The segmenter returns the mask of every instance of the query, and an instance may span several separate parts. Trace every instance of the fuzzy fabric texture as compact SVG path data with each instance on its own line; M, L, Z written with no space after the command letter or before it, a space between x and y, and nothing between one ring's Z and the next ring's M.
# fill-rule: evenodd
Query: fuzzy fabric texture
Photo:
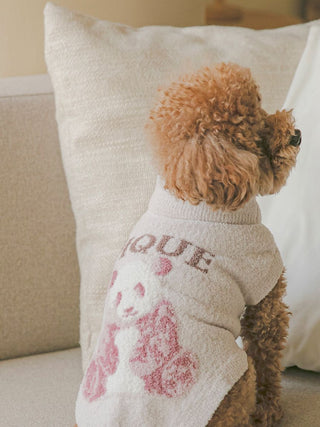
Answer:
M189 202L180 200L163 188L164 182L158 177L156 188L146 212L131 232L129 239L117 259L106 299L104 317L97 346L82 383L77 399L76 418L79 427L98 427L115 425L128 426L136 425L166 427L170 425L205 426L225 396L248 368L247 355L234 341L240 333L240 317L246 305L258 304L274 287L284 266L271 234L261 223L260 211L254 198L235 212L213 211L206 202L193 207Z

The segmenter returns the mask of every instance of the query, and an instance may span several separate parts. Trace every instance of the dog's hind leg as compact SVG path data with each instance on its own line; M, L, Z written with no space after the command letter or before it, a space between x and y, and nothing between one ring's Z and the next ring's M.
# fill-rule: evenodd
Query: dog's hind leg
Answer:
M257 380L257 403L256 410L252 418L254 424L265 427L276 426L282 417L282 410L280 404L281 382L281 353L284 347L287 334L289 319L288 307L284 303L282 299L286 289L286 281L283 273L276 285L268 295L255 306L247 306L244 314L241 320L241 335L243 339L244 348L247 353L253 360L256 372Z
M251 426L250 415L255 412L256 396L256 375L253 360L248 356L248 369L244 374L235 384L222 401L207 426L208 427L238 427Z

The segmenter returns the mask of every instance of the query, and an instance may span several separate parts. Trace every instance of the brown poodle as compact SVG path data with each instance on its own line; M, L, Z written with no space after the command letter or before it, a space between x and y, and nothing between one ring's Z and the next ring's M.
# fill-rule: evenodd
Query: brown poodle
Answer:
M167 189L181 199L196 205L203 200L215 210L235 211L256 196L277 193L285 183L292 167L295 163L301 140L300 130L295 130L292 112L283 110L269 116L261 107L261 96L249 70L234 64L222 64L209 68L205 68L174 83L160 94L160 101L151 113L150 122L148 126L159 167ZM248 357L248 370L227 394L208 425L228 427L253 425L276 426L283 415L280 405L281 377L280 360L287 333L289 315L288 308L282 300L287 285L283 273L272 291L256 305L247 306L241 320L241 334Z
M179 199L186 201L189 210L206 208L206 212L218 211L218 215L236 215L255 196L275 193L284 185L291 169L295 163L301 140L300 131L295 130L291 112L281 111L269 116L261 107L261 97L249 70L234 64L219 64L183 78L160 92L159 104L152 110L147 127L163 181L169 197L179 204ZM254 425L275 426L283 416L279 402L281 375L280 359L287 333L289 312L282 300L286 286L281 262L269 286L256 304L247 305L241 319L241 334L247 355L241 350L245 363L242 370L226 391L211 412L211 397L215 398L216 390L212 388L205 423L212 416L208 426L232 427ZM121 324L106 324L108 343L103 334L96 354L87 371L79 401L89 406L91 401L97 402L112 387L118 361L118 350L113 340L116 333L129 330L127 323L123 330ZM161 328L161 319L153 330L148 323L162 310L166 319L172 318L172 337L176 336L174 330L174 311L168 301L162 301L155 311L137 321L146 326L140 330L142 334L129 361L128 375L131 369L145 381L145 387L149 392L149 396L157 394L173 397L182 390L175 389L174 394L162 388L161 377L165 364L150 368L148 372L139 364L148 360L150 349L147 336L143 334L143 329L152 331L153 347L158 342L157 329ZM175 252L165 252L164 247L171 237L165 234L156 246L156 237L148 233L140 237L129 238L120 256L129 251L142 257L152 249L173 258L183 253L186 247L192 247L191 240L182 240ZM195 381L193 374L198 368L198 362L193 352L197 348L183 349L174 339L177 356L189 363L190 369L181 371L180 379L186 388ZM193 246L194 254L185 264L193 267L193 279L196 271L208 272L199 266L199 262L209 264L213 255L197 246ZM113 272L110 293L115 295L123 276L126 284L136 273L130 266ZM155 274L163 276L171 271L172 265L169 259L161 258ZM134 287L142 298L145 292L143 280ZM137 246L137 242L146 235L150 240L144 245ZM215 359L209 356L207 368L214 367ZM208 224L202 220L201 227L207 235ZM116 303L121 304L118 296L123 297L126 291L118 292ZM167 386L174 385L175 377L171 376ZM153 420L146 425L157 425L157 420ZM148 279L153 283L157 286L158 279ZM226 282L220 286L224 295ZM169 345L166 341L159 354ZM236 319L240 329L239 318L236 313ZM245 269L245 280L249 280ZM232 335L232 346L236 346ZM189 206L201 204L198 208ZM159 218L157 208L155 218ZM129 392L125 388L124 397ZM221 328L222 334L228 331ZM105 401L101 400L102 408Z

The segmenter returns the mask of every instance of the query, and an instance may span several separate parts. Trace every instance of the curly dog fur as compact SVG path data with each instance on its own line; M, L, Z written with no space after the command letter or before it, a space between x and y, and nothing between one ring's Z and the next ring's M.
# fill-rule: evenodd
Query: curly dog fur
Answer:
M150 122L147 126L161 173L166 182L166 188L175 193L177 197L195 204L205 200L214 209L233 210L237 209L255 195L273 194L283 186L296 159L297 149L288 143L290 138L294 133L294 122L291 112L283 110L269 116L261 107L261 96L249 70L234 64L220 64L212 68L205 68L194 74L188 75L161 92L159 103L151 112Z
M289 143L295 134L294 120L290 111L279 111L269 115L261 108L261 96L249 70L234 64L221 64L210 68L206 67L191 75L187 75L160 92L159 102L151 112L147 127L161 175L165 180L165 187L179 198L196 205L203 201L209 204L213 210L236 210L254 196L276 193L284 185L295 162L299 147ZM247 306L241 321L242 329L241 334L248 357L249 369L225 397L208 425L228 427L254 425L275 426L282 417L282 411L279 403L281 375L280 360L287 333L289 318L288 307L281 301L287 287L283 273L273 290L257 306Z
M279 111L270 115L261 108L261 96L249 70L234 64L223 64L207 67L191 75L187 75L160 92L159 101L151 113L147 128L160 172L165 181L165 187L181 199L196 205L204 201L215 210L236 210L258 194L263 195L278 192L285 183L291 169L295 164L299 146L289 143L295 134L294 121L290 111ZM289 315L288 308L282 300L287 285L283 273L274 288L258 305L246 307L241 319L241 334L248 357L248 369L224 398L207 426L214 427L261 426L276 426L283 415L280 405L281 379L280 359L287 333Z

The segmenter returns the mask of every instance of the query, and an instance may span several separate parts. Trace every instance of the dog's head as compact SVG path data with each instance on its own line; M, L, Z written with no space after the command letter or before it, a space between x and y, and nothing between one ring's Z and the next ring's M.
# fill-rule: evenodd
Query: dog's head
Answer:
M261 99L258 88L251 75L250 70L235 64L222 64L209 68L205 68L170 85L167 89L161 90L159 102L151 112L147 127L160 169L160 173L165 180L165 186L179 198L195 204L204 201L216 209L234 210L246 203L252 196L277 192L285 183L291 169L294 165L301 140L300 131L295 130L293 117L290 111L279 111L269 116L261 107Z

